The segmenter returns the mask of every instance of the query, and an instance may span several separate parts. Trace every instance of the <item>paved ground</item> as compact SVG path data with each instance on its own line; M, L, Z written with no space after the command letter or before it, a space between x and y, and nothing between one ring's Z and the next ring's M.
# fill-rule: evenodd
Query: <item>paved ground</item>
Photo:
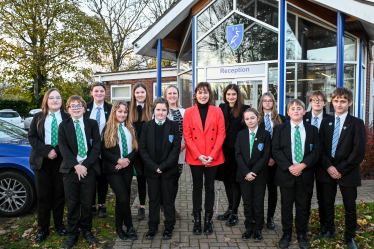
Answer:
M146 219L141 221L133 219L134 225L137 229L139 239L135 241L121 241L118 237L113 248L160 248L164 249L169 248L198 248L203 249L208 248L212 249L225 248L278 248L277 243L282 234L280 220L280 201L278 205L275 216L276 230L267 230L264 228L262 232L264 238L262 242L257 242L249 241L245 242L241 240L241 234L245 231L244 222L244 214L242 204L239 210L239 216L241 219L238 225L233 227L227 227L224 222L215 219L213 224L214 232L212 235L193 235L192 232L193 225L191 213L192 213L192 179L189 167L185 166L180 182L180 186L176 203L176 208L180 212L182 219L177 221L173 235L172 240L162 240L163 222L159 227L159 232L154 240L145 240L144 237L148 229L147 224L148 211L146 206ZM363 201L370 202L374 201L374 197L373 193L374 187L374 180L363 181L362 187L359 188L357 201ZM222 182L218 207L220 213L224 212L228 205L224 189ZM132 216L136 217L139 200L137 196L132 207ZM340 192L338 190L337 205L342 203ZM315 195L312 200L312 209L317 207ZM288 248L298 248L297 244L289 243L293 245ZM216 199L218 194L218 182L216 182ZM267 207L267 196L265 199L265 210Z

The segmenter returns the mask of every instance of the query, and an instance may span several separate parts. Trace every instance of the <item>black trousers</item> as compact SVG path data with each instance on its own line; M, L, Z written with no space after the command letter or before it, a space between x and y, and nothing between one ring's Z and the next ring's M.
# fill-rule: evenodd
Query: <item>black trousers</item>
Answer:
M268 196L268 204L267 217L274 217L275 212L278 198L278 194L277 189L278 186L274 184L276 170L277 168L275 163L273 166L268 166L269 177L269 181L267 182Z
M316 194L318 206L319 213L320 223L321 228L325 226L325 217L326 217L325 213L325 209L323 193L324 191L323 187L323 183L317 180L316 181ZM310 200L309 206L311 206L311 201L313 196L313 192L311 192L309 202ZM311 210L309 209L308 217L310 217Z
M128 170L122 173L107 174L107 178L110 185L116 195L116 202L115 213L116 229L122 229L123 224L128 228L133 226L131 214L130 203L131 183L133 175L133 170Z
M308 216L310 207L309 204L310 193L306 192L303 185L303 181L301 177L296 177L293 186L289 188L280 187L281 197L281 213L282 229L284 233L292 234L293 220L293 206L295 202L296 214L295 220L296 230L298 235L306 235L308 224L309 217Z
M79 235L78 227L83 231L91 231L92 227L92 201L95 194L95 188L96 174L93 168L89 169L87 175L79 181L78 177L73 167L68 174L64 174L63 178L65 194L66 202L68 210L67 218L68 220L68 233L71 235Z
M98 204L105 204L108 191L108 181L105 174L101 173L101 175L97 175L96 177L96 181L95 188L96 188L94 197L93 201L93 205L96 204L96 190L97 192L98 200ZM102 173L103 165L103 159L101 158L99 158L100 168L101 166L101 171Z
M260 230L262 230L264 226L264 200L266 188L266 184L254 184L249 181L244 183L240 183L240 185L244 206L245 224L246 230L253 230L253 228Z
M193 213L198 213L202 211L202 194L203 184L205 187L205 212L208 213L213 214L213 210L215 194L214 187L215 175L217 171L218 167L216 166L211 167L199 166L190 165L193 181ZM205 184L204 181L204 176L205 178Z
M63 224L63 216L65 200L64 192L63 179L63 175L59 172L60 166L62 162L62 157L58 156L56 159L52 160L44 157L43 162L41 169L37 170L34 170L34 174L37 194L37 198L38 224L41 229L45 229L49 228L50 222L51 210L53 213L54 222L55 226L59 226Z
M137 177L138 189L138 193L139 197L140 205L144 206L145 204L146 198L146 194L147 182L145 176L141 175L139 175L135 177Z
M357 197L357 187L347 187L339 185L342 196L346 214L345 215L345 223L346 229L345 234L345 238L355 238L356 234L357 222L356 201ZM326 230L331 232L335 232L335 226L334 222L335 216L335 212L334 207L337 190L337 184L336 180L333 180L328 183L323 183L323 188L325 211L325 222Z
M161 199L162 197L164 211L165 221L164 220L165 229L173 230L176 222L175 217L175 193L173 190L175 182L175 178L165 178L159 177L157 178L147 178L149 202L149 220L148 225L149 229L153 229L158 230L158 226L160 222L160 215Z
M239 183L235 182L228 181L224 181L224 184L227 197L229 203L229 207L235 215L236 214L237 214L241 199L241 188Z

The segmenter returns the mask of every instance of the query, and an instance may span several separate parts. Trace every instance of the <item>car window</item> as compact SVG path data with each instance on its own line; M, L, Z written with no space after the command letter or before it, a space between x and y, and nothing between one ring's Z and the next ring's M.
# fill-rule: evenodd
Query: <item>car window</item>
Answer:
M3 142L10 141L16 139L23 139L28 137L28 132L18 127L6 122L2 120L0 120L0 141Z
M0 117L3 118L12 118L19 117L19 114L16 112L0 112Z

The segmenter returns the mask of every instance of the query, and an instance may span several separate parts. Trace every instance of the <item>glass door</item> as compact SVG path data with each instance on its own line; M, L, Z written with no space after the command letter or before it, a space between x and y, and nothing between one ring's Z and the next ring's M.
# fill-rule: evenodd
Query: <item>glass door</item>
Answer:
M244 100L244 104L251 106L253 108L257 109L258 107L259 102L262 95L262 87L263 79L261 78L255 79L239 79L235 82L237 83L242 94Z
M223 92L226 87L230 84L234 83L233 80L213 80L211 81L207 81L210 83L213 93L213 105L217 106L217 107L222 103L224 103L223 98Z

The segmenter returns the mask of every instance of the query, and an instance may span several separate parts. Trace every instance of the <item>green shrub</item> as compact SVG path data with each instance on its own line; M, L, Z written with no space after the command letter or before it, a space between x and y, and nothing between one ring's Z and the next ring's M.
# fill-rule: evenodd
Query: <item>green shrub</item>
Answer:
M17 111L20 115L22 117L26 116L32 108L32 105L28 102L24 100L0 100L0 110L5 109L11 109Z

